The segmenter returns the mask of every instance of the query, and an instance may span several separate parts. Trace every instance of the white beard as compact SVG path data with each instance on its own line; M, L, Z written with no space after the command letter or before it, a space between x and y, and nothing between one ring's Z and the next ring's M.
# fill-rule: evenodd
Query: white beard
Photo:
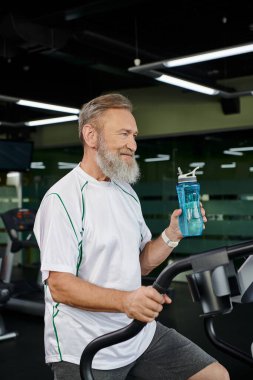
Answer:
M136 183L140 176L140 172L139 167L134 156L129 163L122 160L119 153L113 153L109 151L104 140L102 133L100 133L98 144L98 149L96 159L98 165L102 171L106 176L112 180L119 181L128 182L126 183L132 184ZM125 151L128 149L126 148L123 150Z

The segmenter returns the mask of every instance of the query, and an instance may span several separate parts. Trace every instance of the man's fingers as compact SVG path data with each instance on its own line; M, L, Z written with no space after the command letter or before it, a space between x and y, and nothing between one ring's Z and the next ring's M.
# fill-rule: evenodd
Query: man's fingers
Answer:
M162 295L155 289L151 286L148 286L147 289L148 294L146 295L156 302L160 304L163 304L164 303L164 299L163 295Z
M170 297L166 294L163 295L165 303L168 304L172 303L172 301Z
M171 215L171 217L179 217L177 216L181 215L182 211L182 209L175 209Z

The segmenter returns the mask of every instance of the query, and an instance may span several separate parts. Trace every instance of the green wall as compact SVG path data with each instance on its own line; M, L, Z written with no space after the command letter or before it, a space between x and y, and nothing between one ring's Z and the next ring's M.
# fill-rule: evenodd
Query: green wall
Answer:
M235 128L253 127L253 97L240 97L240 113L237 114L225 115L222 110L219 98L185 91L171 86L160 85L151 87L138 89L118 90L114 90L129 97L134 106L134 114L136 118L141 137L148 136L158 136L174 134L220 130ZM38 128L34 136L34 140L37 147L47 147L73 145L78 144L77 122L72 123L59 124ZM246 79L243 80L247 83Z
M141 136L165 135L218 130L237 127L247 127L253 125L253 97L241 97L240 102L241 110L239 114L224 115L219 98L215 97L201 95L201 94L185 92L179 89L173 89L168 86L161 86L152 88L137 90L129 90L123 93L128 95L135 107L135 114Z

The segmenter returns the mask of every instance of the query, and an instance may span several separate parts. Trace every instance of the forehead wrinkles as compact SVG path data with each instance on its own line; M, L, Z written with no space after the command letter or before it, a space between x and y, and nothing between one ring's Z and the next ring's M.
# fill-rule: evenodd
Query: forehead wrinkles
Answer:
M104 128L105 126L107 131L113 131L115 132L119 130L126 130L130 132L138 132L137 126L134 117L130 111L124 108L117 108L115 109L109 109L104 112L102 116L102 125Z

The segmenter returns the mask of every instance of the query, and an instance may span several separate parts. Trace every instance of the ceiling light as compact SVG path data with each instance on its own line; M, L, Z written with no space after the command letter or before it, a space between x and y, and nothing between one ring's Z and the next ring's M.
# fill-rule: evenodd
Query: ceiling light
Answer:
M79 109L72 108L55 105L44 103L27 100L21 99L16 101L16 104L25 106L37 108L41 109L52 110L67 113L75 114L79 114Z
M203 168L205 166L205 162L193 162L188 165L191 167L196 167Z
M229 150L224 150L223 153L229 155L241 156L244 154L242 152Z
M253 147L240 147L238 148L231 148L228 150L235 152L251 151L253 151Z
M233 162L229 164L223 164L222 163L221 168L225 169L224 168L228 169L237 167L236 166L236 164L237 163Z
M144 159L145 162L153 162L166 161L170 160L170 155L158 154L157 157L149 158Z
M31 169L45 169L45 166L43 162L31 162Z
M72 169L76 167L77 165L77 163L63 162L58 162L58 169Z
M168 75L162 74L161 76L154 78L157 80L165 83L170 84L184 88L190 90L202 93L209 95L215 95L219 94L219 90L214 89L209 87L197 84L198 83L191 82L184 80Z
M156 158L148 158L143 160L146 162L156 162L163 161L167 161L170 159L164 158L154 157Z
M29 121L24 123L25 125L30 127L33 126L37 126L51 124L64 122L73 121L78 119L78 116L76 115L70 115L68 116L61 117L55 118L43 119L39 120Z
M232 56L248 53L253 52L253 44L251 43L252 44L248 44L237 46L221 49L211 51L183 57L170 60L164 62L164 66L169 68L174 67L191 64L207 61L212 60L219 59Z
M221 90L198 84L199 83L191 82L168 75L163 71L166 69L168 70L173 67L196 63L216 59L253 52L253 43L243 44L245 45L234 46L226 48L197 54L189 56L186 56L168 60L158 61L137 66L130 67L128 70L131 72L144 75L165 83L170 84L208 95L219 95L220 97L230 99L245 96L253 96L253 90L237 91L225 90Z
M170 155L166 154L157 154L157 157L163 158L170 159Z

